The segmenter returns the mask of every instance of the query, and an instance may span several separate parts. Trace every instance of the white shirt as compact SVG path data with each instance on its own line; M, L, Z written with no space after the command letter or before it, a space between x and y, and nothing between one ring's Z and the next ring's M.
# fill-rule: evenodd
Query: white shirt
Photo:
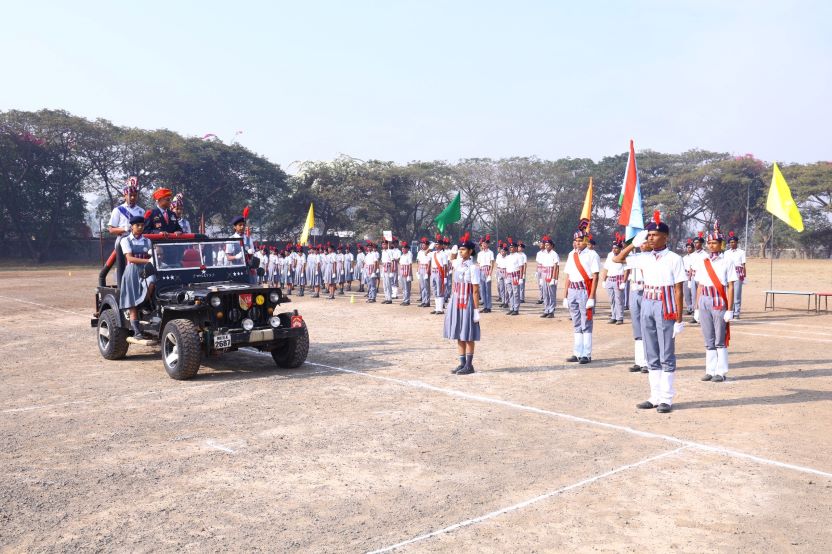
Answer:
M470 257L466 262L459 257L453 261L454 269L454 274L453 279L455 283L468 283L472 285L480 285L480 268Z
M433 269L446 268L449 262L449 258L447 252L443 250L439 250L441 251L436 251L430 256Z
M278 256L275 254L270 254L268 258L268 269L270 272L274 272L277 266L278 262Z
M476 261L478 265L483 266L490 266L494 259L494 253L489 249L479 251L477 254Z
M426 250L419 250L417 254L417 262L421 265L429 265L431 261L431 253Z
M139 216L144 217L145 211L137 205L130 207L127 203L123 203L112 210L109 225L111 227L117 227L129 232L131 227L129 222L131 218Z
M394 260L393 251L389 249L385 250L381 250L380 255L380 262L382 265L386 263L392 263Z
M553 267L559 264L560 261L559 256L555 250L549 252L542 250L537 253L536 260L539 266L546 267Z
M397 248L395 248L390 250L392 257L393 260L398 260L401 258L402 254L401 250Z
M575 257L577 255L586 273L591 279L595 273L600 273L600 258L596 251L585 248L581 251L573 250L568 256L564 270L570 282L584 282L583 276L576 266Z
M656 287L662 287L675 285L677 283L682 283L687 280L681 256L666 248L659 252L646 252L633 257L631 262L628 258L628 263L631 267L641 269L643 272L645 286Z
M728 259L734 263L735 267L741 266L746 264L746 255L745 251L739 248L734 250L730 248L724 251L724 256Z
M625 269L630 271L628 279L631 283L644 282L644 274L643 270L636 266L635 258L649 254L649 252L631 252L626 260Z
M607 277L616 277L624 274L625 267L625 263L617 263L613 261L615 254L611 251L607 256L603 267L607 272Z
M507 267L506 263L508 256L502 253L500 253L496 256L495 261L495 265L497 268L504 269Z
M364 260L364 264L371 269L374 264L379 261L379 253L376 251L371 251L366 254Z
M523 259L521 254L517 252L511 253L505 257L505 262L504 260L506 270L510 273L515 273L520 271L522 267L523 263Z
M718 280L725 286L730 282L736 282L738 278L734 263L721 254L716 258L711 260L711 264ZM702 286L708 287L715 286L705 266L705 260L711 258L700 258L694 267L697 277L698 284Z

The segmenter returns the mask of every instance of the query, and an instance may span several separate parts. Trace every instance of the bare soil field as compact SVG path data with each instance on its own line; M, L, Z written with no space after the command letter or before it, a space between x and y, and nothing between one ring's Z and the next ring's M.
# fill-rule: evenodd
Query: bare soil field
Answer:
M592 364L581 366L565 363L572 349L571 325L559 304L555 319L540 319L536 289L530 289L520 317L506 317L500 309L484 316L473 376L454 376L455 344L441 339L442 319L414 306L365 304L361 295L330 300L292 297L308 324L312 343L307 364L296 370L277 370L270 356L244 351L205 360L197 378L182 383L167 378L156 348L131 346L125 361L103 361L90 325L97 272L95 268L0 268L0 551L453 552L829 552L832 535L832 313L807 311L804 298L777 298L777 311L763 311L764 290L769 288L769 262L751 260L742 320L733 324L729 380L722 384L701 382L705 355L699 327L690 324L676 343L679 360L674 411L668 416L634 408L648 396L647 375L628 373L633 351L630 325L606 325L604 291L600 291ZM832 261L775 261L775 289L832 291Z

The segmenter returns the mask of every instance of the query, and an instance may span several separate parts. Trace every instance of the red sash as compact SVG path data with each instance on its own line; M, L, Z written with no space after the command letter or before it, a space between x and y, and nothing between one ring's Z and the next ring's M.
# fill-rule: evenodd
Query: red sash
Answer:
M582 277L587 290L587 294L591 293L592 280L587 273L584 268L579 258L578 252L573 252L575 265ZM587 320L592 320L592 309L588 307L586 316Z
M718 278L712 265L711 260L706 258L704 261L704 266L713 284L714 288L716 288L717 292L722 299L727 310L728 308L727 295L724 287ZM730 323L726 322L726 327L725 346L728 347L730 342Z

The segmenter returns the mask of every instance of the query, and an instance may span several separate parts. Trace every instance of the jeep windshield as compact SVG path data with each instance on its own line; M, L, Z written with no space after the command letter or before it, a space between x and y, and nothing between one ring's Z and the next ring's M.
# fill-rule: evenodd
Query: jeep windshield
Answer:
M242 268L246 266L244 253L240 241L228 240L212 242L182 242L159 244L154 245L154 263L158 271L177 270L203 270L221 268Z

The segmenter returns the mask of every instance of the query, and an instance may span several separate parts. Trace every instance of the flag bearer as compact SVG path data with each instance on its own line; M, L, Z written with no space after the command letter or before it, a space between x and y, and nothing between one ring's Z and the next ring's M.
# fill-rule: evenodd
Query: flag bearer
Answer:
M700 324L705 343L706 353L705 374L701 381L724 382L728 369L728 359L727 350L730 340L730 321L734 318L733 303L734 286L738 279L733 261L722 253L724 237L719 230L718 222L714 222L714 229L707 237L707 250L710 256L698 259L695 267L698 283L696 303L697 309L696 318Z
M638 233L630 245L626 246L615 258L615 262L625 262L630 252L648 241L653 250L648 254L637 257L628 263L634 268L642 269L644 273L644 287L641 315L643 340L649 369L650 398L636 406L640 409L656 409L658 413L669 413L672 409L672 401L675 394L674 381L676 366L675 339L683 330L682 314L683 284L686 278L681 257L667 248L669 228L661 219L658 210L645 230Z
M595 303L600 267L600 259L597 253L589 248L587 231L580 227L573 235L575 248L568 256L564 271L566 275L565 286L567 294L563 302L564 308L568 310L572 319L574 335L573 356L569 357L566 361L587 364L591 362L592 352L593 312Z

